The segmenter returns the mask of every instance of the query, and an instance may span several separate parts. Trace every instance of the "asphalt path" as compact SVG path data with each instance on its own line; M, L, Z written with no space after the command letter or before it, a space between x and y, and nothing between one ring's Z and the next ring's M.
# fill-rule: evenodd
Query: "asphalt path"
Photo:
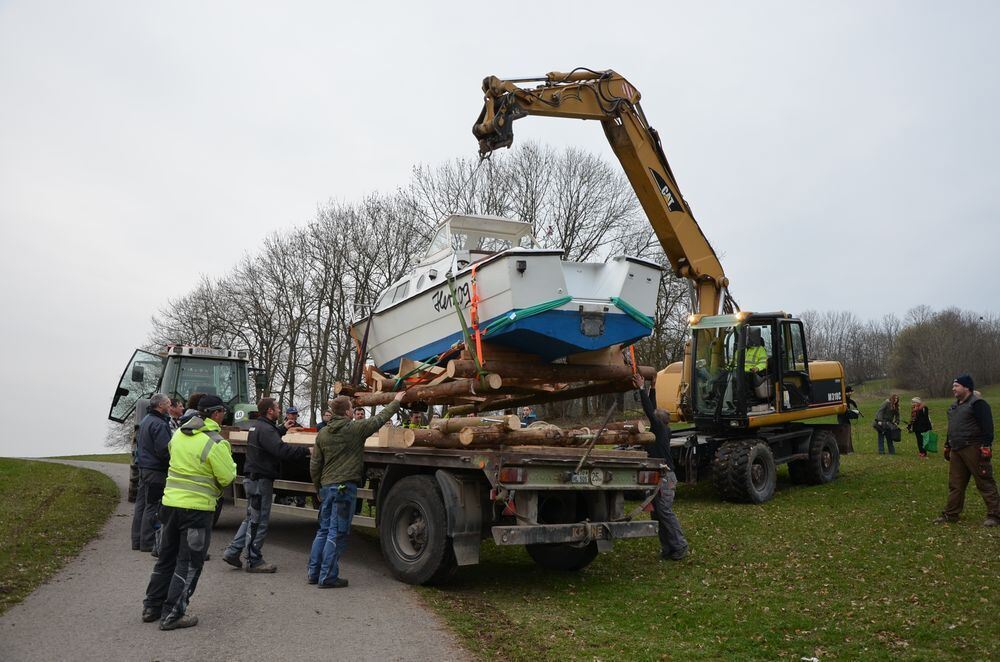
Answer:
M141 621L142 598L155 560L149 554L130 550L131 503L126 502L128 465L90 462L66 463L102 471L116 481L123 498L101 533L60 572L0 618L0 659L5 661L60 660L458 660L470 657L438 618L422 605L412 588L393 579L382 559L377 543L353 534L342 562L341 575L350 580L349 588L321 590L306 583L305 570L316 523L274 512L264 550L265 560L278 566L277 574L251 575L223 563L220 552L234 534L244 514L227 505L212 537L211 554L188 611L200 619L195 628L165 632Z

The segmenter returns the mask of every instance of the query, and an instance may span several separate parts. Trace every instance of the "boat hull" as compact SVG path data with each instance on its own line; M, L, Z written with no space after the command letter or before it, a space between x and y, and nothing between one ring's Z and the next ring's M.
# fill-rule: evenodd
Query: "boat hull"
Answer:
M453 301L458 300L463 319L470 324L472 299L478 294L479 328L484 340L492 344L505 346L549 361L618 344L628 344L650 335L661 273L659 266L636 258L618 257L606 263L576 263L562 261L559 251L524 250L504 252L475 266L475 285L471 267L457 274L453 282L454 300L448 282L436 283L403 300L375 311L366 346L377 367L384 372L395 372L403 358L423 361L436 356L464 338ZM352 334L360 343L368 322L360 321L352 325Z

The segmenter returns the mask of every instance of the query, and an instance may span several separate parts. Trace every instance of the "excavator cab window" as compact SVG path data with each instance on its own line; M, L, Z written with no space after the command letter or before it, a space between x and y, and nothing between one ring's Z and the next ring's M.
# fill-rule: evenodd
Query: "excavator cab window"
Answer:
M697 413L719 416L732 415L736 413L736 395L740 386L738 382L739 370L733 368L739 363L738 345L739 329L733 325L727 327L695 329L693 337L693 349L695 364L692 377L695 409Z
M781 376L782 404L784 409L796 409L808 406L809 402L810 384L804 332L802 323L798 321L783 321L780 325L782 339L781 346Z

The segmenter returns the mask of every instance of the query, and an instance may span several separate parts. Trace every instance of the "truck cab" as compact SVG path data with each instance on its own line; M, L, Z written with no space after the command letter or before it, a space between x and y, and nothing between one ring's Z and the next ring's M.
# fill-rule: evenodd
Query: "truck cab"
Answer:
M112 421L124 424L131 421L134 431L145 414L149 399L156 392L186 401L194 393L217 394L227 406L228 412L224 424L242 427L248 423L252 412L257 412L248 387L253 383L258 393L265 385L265 377L261 371L249 368L249 351L181 345L168 345L159 354L137 348L126 365L113 396L108 418ZM134 463L136 440L133 432L132 439L133 460L128 501L134 501L138 473ZM255 379L251 382L251 372Z

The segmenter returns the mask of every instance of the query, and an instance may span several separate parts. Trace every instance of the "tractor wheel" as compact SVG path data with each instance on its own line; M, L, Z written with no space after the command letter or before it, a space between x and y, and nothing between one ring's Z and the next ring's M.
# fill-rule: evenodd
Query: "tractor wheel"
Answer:
M133 504L136 500L138 492L139 476L139 468L133 462L130 466L130 472L127 496L127 501Z
M776 484L776 468L773 455L769 446L764 442L753 440L728 441L720 447L713 462L713 474L716 487L723 499L751 503L764 503L772 498Z
M394 485L387 496L380 515L379 535L382 552L394 576L401 581L412 584L430 584L441 583L453 575L457 566L451 541L447 537L446 508L438 486L433 476L416 475L404 478Z
M839 448L834 435L828 430L815 430L811 439L808 459L803 461L804 465L803 474L806 483L816 485L828 483L834 480L839 473Z

